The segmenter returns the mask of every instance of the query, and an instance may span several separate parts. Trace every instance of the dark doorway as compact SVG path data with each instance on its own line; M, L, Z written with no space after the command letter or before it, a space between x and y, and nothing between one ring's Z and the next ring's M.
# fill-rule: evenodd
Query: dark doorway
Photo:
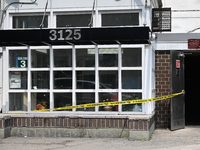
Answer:
M200 53L194 52L188 52L190 53L185 53L185 122L186 120L185 124L188 125L200 125L200 95L199 97L200 91Z

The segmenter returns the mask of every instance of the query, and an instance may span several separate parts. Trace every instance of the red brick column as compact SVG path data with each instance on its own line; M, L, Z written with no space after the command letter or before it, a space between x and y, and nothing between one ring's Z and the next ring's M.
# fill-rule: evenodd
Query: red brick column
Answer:
M167 95L171 94L170 93L170 51L156 51L156 95L157 97ZM166 99L161 101L156 102L156 128L168 128L170 124L170 99Z

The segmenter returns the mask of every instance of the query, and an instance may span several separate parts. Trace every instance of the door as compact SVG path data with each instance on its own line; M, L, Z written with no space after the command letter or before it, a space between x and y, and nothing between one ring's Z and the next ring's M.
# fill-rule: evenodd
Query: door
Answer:
M184 90L184 55L182 52L176 51L171 51L171 89L171 93L178 93ZM171 130L175 130L184 128L185 126L185 96L186 95L182 94L171 98Z

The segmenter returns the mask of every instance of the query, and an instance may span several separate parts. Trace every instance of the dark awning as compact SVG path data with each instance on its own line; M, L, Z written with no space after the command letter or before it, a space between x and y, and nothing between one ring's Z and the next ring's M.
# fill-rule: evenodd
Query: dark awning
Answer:
M149 31L150 33L149 27L117 27L115 28L67 28L45 29L29 29L7 30L0 30L0 46L15 46L28 45L32 46L49 45L80 45L103 44L114 44L118 43L125 44L150 44L149 41Z

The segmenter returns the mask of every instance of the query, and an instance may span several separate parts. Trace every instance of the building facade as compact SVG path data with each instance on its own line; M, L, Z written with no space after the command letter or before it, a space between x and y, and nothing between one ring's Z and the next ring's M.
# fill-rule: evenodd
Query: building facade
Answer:
M158 0L112 0L108 1L100 0L88 0L84 3L77 0L70 1L62 0L32 1L12 0L10 1L2 1L1 34L0 38L1 52L1 72L2 77L0 83L2 88L0 105L3 113L13 114L2 118L0 126L5 134L4 136L24 134L30 136L39 136L39 134L44 134L41 136L50 136L54 128L54 135L77 137L127 137L132 140L139 139L149 139L155 127L168 127L170 123L170 100L166 100L155 102L136 104L119 105L108 107L74 108L65 110L40 112L30 112L39 109L50 109L83 104L117 101L136 99L146 99L170 94L178 91L171 91L171 63L170 51L162 48L158 42L164 43L161 38L162 34L156 36L159 38L156 40L151 28L152 22L152 9L162 7L162 2ZM28 115L22 114L18 115L19 113L29 111ZM57 131L58 127L67 129L65 130ZM31 131L36 127L41 130L34 130L34 135Z

